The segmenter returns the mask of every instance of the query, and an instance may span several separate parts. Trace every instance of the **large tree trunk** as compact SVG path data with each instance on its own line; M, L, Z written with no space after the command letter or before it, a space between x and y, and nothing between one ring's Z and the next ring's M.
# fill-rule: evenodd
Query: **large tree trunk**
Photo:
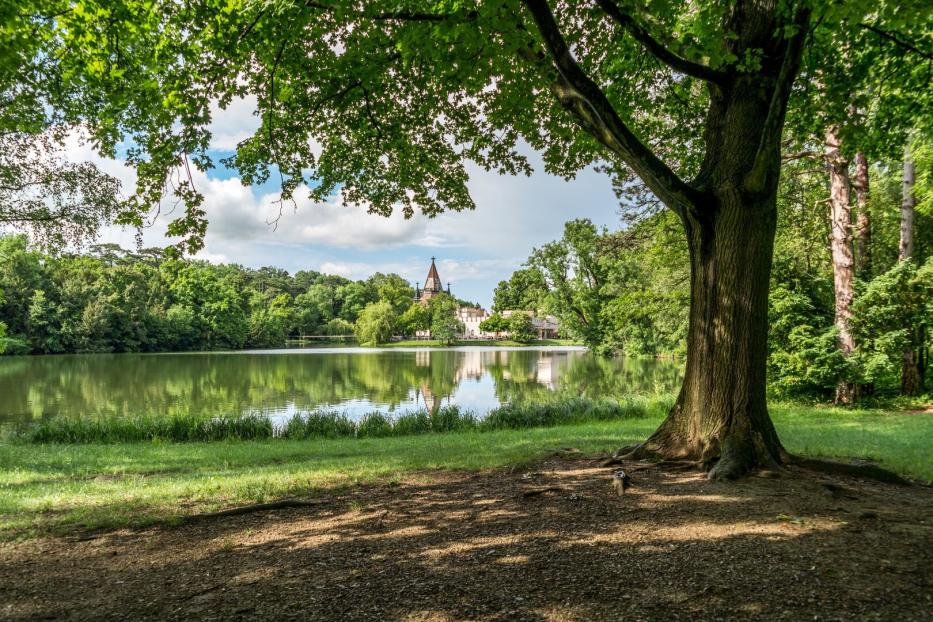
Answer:
M830 240L834 279L835 311L835 324L837 331L837 346L844 356L849 357L855 350L855 341L850 329L850 323L852 315L851 306L854 296L854 259L852 249L852 226L850 200L850 187L848 170L849 162L840 151L841 142L838 133L838 128L831 126L826 130L825 143L825 156L830 176L830 217L831 231ZM846 378L840 378L837 384L835 402L847 404L857 402L859 395L859 385Z
M773 198L756 201L730 193L722 193L715 219L709 223L687 218L686 227L691 261L691 301L684 382L676 404L667 419L645 444L644 449L670 459L684 459L702 462L712 478L733 478L755 467L771 467L781 464L784 453L767 411L766 396L766 374L769 284L776 216Z
M643 445L618 451L615 460L655 456L701 461L712 479L737 477L756 467L774 467L786 457L766 409L766 376L769 284L775 227L781 140L789 96L808 32L809 10L803 7L794 10L792 36L785 38L790 22L774 0L736 2L726 19L724 47L740 59L753 49L761 64L755 71L717 70L666 54L661 59L680 71L706 81L710 94L704 136L705 155L696 177L687 184L631 132L601 89L576 62L545 0L523 0L537 24L556 70L552 91L574 120L645 182L648 188L681 218L688 241L691 265L691 298L685 379L678 400L658 430ZM658 46L616 2L598 1L604 12L656 54ZM532 52L527 53L529 60L539 58Z
M858 152L855 158L856 167L854 185L858 210L856 227L857 243L856 253L857 263L857 269L862 278L870 278L871 274L871 219L869 211L869 169L867 159L864 153Z
M674 407L657 431L635 453L652 453L668 459L684 459L701 463L711 479L732 479L756 468L774 468L787 458L767 410L766 391L769 285L777 215L776 198L780 170L779 135L763 169L752 160L768 108L767 91L740 81L732 91L713 91L707 121L707 170L698 177L706 202L681 215L688 243L691 271L691 298L684 382Z
M909 152L909 147L905 147L903 170L903 192L901 210L899 254L899 261L906 261L912 259L913 253L913 231L916 199L913 192L915 180L915 168ZM902 354L901 392L906 395L919 395L923 390L924 369L925 365L923 348L924 340L924 335L915 335L921 330L916 327L906 327L913 337L914 345L907 347Z

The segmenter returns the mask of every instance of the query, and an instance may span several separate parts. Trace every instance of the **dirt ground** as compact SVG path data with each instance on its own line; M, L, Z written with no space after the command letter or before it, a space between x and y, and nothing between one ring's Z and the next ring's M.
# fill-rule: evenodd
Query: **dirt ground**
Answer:
M396 485L362 487L314 506L203 520L179 527L105 533L89 539L59 538L0 544L0 617L12 620L62 619L77 620L469 620L589 621L604 620L930 620L933 602L933 490L797 473L793 478L749 478L733 484L714 484L691 472L629 467L634 485L621 497L611 488L609 471L581 458L555 457L526 472L424 473Z

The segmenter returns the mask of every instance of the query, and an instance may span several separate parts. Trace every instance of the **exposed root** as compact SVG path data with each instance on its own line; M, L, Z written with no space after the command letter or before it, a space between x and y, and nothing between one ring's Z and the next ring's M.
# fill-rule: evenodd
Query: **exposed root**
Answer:
M277 502L259 503L245 506L241 506L219 511L195 514L183 517L183 522L190 522L203 519L233 516L256 512L286 508L301 507L310 507L319 506L327 503L329 501L323 499L311 500L286 499Z
M707 478L712 481L728 481L737 479L745 475L751 470L749 465L743 461L721 457L707 473Z
M803 468L824 473L870 479L881 482L906 486L910 486L914 483L890 471L871 463L861 464L846 463L830 460L788 455L786 458L788 463Z
M548 486L546 487L526 490L522 492L521 496L524 498L539 496L549 492L561 492L565 490L565 488L557 486Z

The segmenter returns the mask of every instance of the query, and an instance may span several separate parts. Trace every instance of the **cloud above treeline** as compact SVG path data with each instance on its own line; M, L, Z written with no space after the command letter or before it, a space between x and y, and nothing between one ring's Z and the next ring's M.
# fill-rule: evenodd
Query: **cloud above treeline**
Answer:
M504 176L469 166L469 187L477 208L471 211L445 213L433 218L418 214L406 220L399 211L388 217L367 213L366 208L342 206L337 196L324 204L310 201L305 194L297 191L294 202L279 203L276 191L245 187L231 171L194 172L195 187L205 196L204 206L209 223L204 247L197 257L213 261L231 261L251 266L272 265L290 270L313 269L356 279L365 278L376 271L398 273L413 281L423 281L431 256L436 256L443 281L451 280L463 296L489 303L493 286L519 266L534 248L561 236L565 221L583 216L611 227L618 226L617 203L606 177L589 169L569 181L544 173L539 156L527 152L536 171L531 177ZM212 148L222 155L252 133L258 123L249 101L239 100L214 116ZM135 173L122 162L100 158L76 135L69 144L69 160L95 162L104 170L120 179L129 193L135 185ZM166 225L175 215L165 207L153 224L144 231L144 245L153 246L171 243L164 235ZM103 240L133 247L135 232L113 227L106 231Z

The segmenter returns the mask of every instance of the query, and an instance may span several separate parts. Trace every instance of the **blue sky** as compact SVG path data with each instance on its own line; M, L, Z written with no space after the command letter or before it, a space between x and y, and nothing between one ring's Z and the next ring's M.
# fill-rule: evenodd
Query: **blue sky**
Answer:
M209 224L204 249L198 256L211 261L238 263L253 267L272 265L293 272L312 269L360 280L377 271L396 272L412 282L423 282L432 256L436 256L441 279L460 297L490 306L495 285L516 270L536 246L561 237L564 222L574 218L589 218L598 224L618 228L618 204L607 177L587 169L570 182L544 173L539 159L531 154L536 171L531 177L502 176L471 167L469 187L476 204L474 211L442 214L432 219L419 215L407 221L398 213L389 218L368 214L361 208L347 208L336 203L316 204L300 196L296 208L287 204L277 224L270 224L278 213L274 186L245 188L232 170L221 168L195 176L195 184L204 195ZM255 129L256 121L249 103L241 100L225 111L217 111L213 125L212 154L217 162ZM72 160L92 160L132 188L134 173L118 161L102 160L76 139L71 145L69 155ZM164 226L173 216L163 213L144 233L145 245L165 245ZM112 227L104 232L103 241L120 243L132 248L134 232Z

